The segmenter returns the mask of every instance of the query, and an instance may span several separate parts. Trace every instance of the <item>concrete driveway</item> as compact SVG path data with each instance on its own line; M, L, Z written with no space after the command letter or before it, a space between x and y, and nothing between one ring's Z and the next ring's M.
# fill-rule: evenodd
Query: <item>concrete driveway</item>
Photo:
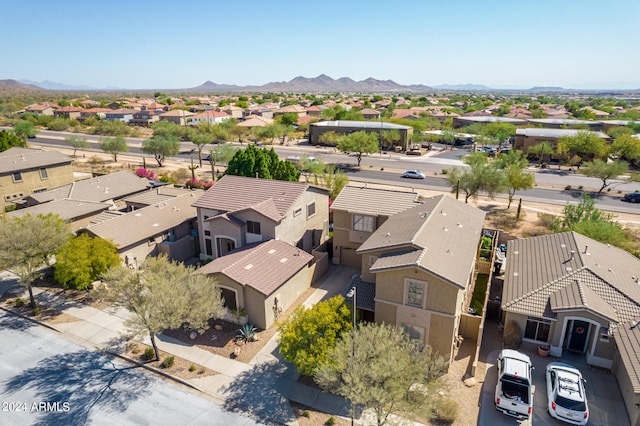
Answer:
M109 357L87 350L35 325L31 322L0 311L0 399L2 403L0 421L1 425L65 425L78 426L87 424L106 425L138 425L142 424L177 425L251 426L260 424L250 418L226 411L211 400L149 375L138 367L118 362Z
M487 357L487 370L484 384L482 389L480 413L477 425L564 425L568 424L552 418L547 412L547 400L545 380L545 369L547 364L559 360L553 357L541 357L536 354L528 353L535 368L533 372L534 396L534 404L532 420L520 422L495 410L494 397L497 380L497 370L496 361L500 351L495 349ZM582 373L586 381L585 387L590 412L589 425L600 426L614 425L619 426L629 426L629 421L619 388L616 379L609 371L586 365L584 356L566 355L561 360L578 368Z

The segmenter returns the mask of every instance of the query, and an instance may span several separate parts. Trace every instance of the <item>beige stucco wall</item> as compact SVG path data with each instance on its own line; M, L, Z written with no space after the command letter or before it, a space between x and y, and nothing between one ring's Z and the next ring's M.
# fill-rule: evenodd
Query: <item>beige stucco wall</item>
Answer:
M73 169L70 161L68 164L42 167L46 169L47 175L47 179L42 179L40 173L40 168L20 171L22 180L18 182L14 182L12 173L4 174L0 175L0 206L4 211L4 207L14 203L7 202L7 195L12 199L16 199L20 197L31 195L34 191L55 188L74 182Z
M449 316L436 314L432 314L430 324L429 339L428 343L434 352L446 358L450 363L452 359L453 344L455 335L454 332L456 328L456 318Z
M333 210L333 226L334 264L339 264L344 266L360 268L362 265L362 256L354 252L371 236L372 232L353 231L353 214L342 210ZM375 231L388 217L376 217Z
M310 253L314 247L313 240L313 234L307 231L317 231L319 236L318 240L316 245L322 244L328 237L328 229L329 211L328 194L324 191L311 188L302 194L287 214L276 227L275 233L275 237L295 246L302 240L302 249ZM315 214L307 218L307 206L312 203L315 203ZM294 214L299 210L299 214Z
M626 369L619 355L618 356L617 352L613 362L612 371L616 378L631 425L636 425L640 424L640 409L636 408L640 403L640 394L634 392L629 373Z

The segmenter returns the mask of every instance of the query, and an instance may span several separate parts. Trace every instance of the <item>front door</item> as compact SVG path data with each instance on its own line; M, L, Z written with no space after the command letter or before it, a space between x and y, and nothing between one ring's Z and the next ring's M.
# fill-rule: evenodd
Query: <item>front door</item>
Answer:
M567 348L568 350L581 353L585 352L589 331L590 323L585 321L573 320L569 325L569 338Z

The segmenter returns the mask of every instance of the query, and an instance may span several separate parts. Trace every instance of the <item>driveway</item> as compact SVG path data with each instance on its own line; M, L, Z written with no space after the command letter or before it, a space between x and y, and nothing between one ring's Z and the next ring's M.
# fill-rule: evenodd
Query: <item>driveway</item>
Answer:
M497 370L496 361L500 350L494 350L487 357L487 370L482 390L480 413L478 420L478 425L564 425L568 424L552 418L546 411L547 399L544 373L547 364L559 360L553 357L541 357L535 354L525 352L530 356L533 364L534 404L532 420L520 422L495 410L494 398L497 381ZM619 426L629 426L629 421L619 388L615 377L607 370L587 366L584 356L567 355L560 359L577 367L582 373L587 383L585 385L588 401L590 414L589 425L600 426L614 425Z
M104 424L133 425L148 424L167 425L171 424L198 425L251 426L259 424L252 419L228 412L212 401L144 372L138 367L118 362L108 357L87 350L37 326L33 323L4 312L0 311L0 398L2 404L1 425L67 425Z

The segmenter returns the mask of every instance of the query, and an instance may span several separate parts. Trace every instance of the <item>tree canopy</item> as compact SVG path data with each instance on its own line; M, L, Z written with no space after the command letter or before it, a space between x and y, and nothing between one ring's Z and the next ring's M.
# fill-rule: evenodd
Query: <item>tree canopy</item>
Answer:
M68 289L70 288L78 290L84 289L103 274L110 268L116 266L121 263L121 259L114 244L101 238L92 237L85 233L79 236L72 238L60 249L56 255L56 262L54 266L54 279Z
M173 135L168 134L161 136L154 136L153 138L145 140L142 145L142 152L153 155L158 164L159 167L162 167L164 161L167 156L174 156L178 154L181 146L180 141Z
M19 137L21 141L26 142L28 138L34 137L38 132L35 126L32 122L24 120L20 120L15 124L14 129L14 133Z
M377 152L379 148L377 134L364 131L359 131L346 135L340 136L337 141L337 147L339 150L348 154L355 154L357 161L357 166L360 166L363 154L368 154Z
M15 147L23 147L27 144L22 140L13 132L5 130L0 130L0 152L5 151L10 148Z
M577 135L573 136L563 136L558 141L558 152L573 155L577 155L583 159L587 160L604 158L607 153L607 146L606 141L595 133L590 131L579 131Z
M280 160L273 148L269 149L265 148L258 148L253 145L249 145L246 149L237 151L229 162L226 173L231 175L290 181L299 181L300 173L291 162Z
M113 137L110 137L103 140L100 145L102 150L107 153L112 154L115 162L117 162L117 158L118 154L129 151L129 148L127 144L126 139L122 136L117 136Z
M111 268L105 275L102 285L94 291L94 296L112 303L114 308L125 308L132 314L125 324L128 330L137 335L148 332L157 358L158 350L155 338L156 334L183 326L202 332L207 329L209 319L222 317L225 311L220 291L208 275L194 273L194 269L169 260L164 256L147 258L138 271L122 267Z
M418 341L412 340L398 328L391 324L362 324L351 333L344 333L342 339L329 352L315 372L315 380L324 389L349 399L352 404L361 405L374 411L378 426L386 424L392 416L400 416L409 417L432 399L438 396L437 391L440 385L438 380L446 371L448 364L445 359L432 353L430 346L421 349Z
M506 181L505 176L499 168L493 163L489 163L486 153L482 152L474 152L463 158L463 162L469 166L468 168L455 167L447 170L447 180L452 188L452 192L456 192L461 189L465 194L465 201L467 204L470 197L477 197L478 193L484 191L491 197L502 190L506 189Z
M50 214L44 215L33 215L27 214L21 217L9 218L5 216L0 218L0 269L8 269L15 273L20 279L20 284L27 287L29 293L31 306L35 310L36 306L31 284L42 275L44 269L50 265L51 258L66 242L72 236L69 226L57 215Z
M508 207L509 209L516 191L534 188L535 180L534 174L524 171L528 166L528 161L521 151L517 150L513 150L505 154L501 154L495 163L496 167L503 172L508 190Z
M289 318L279 326L280 338L280 354L288 361L292 363L302 375L313 376L318 366L325 362L329 353L344 333L352 328L351 319L351 312L342 296L336 296L328 300L320 302L309 308L302 305L295 309Z
M77 156L76 155L77 150L82 149L86 149L90 147L90 145L86 138L79 136L69 136L65 138L65 142L70 146L73 148L73 157Z
M598 178L602 181L602 185L597 193L600 193L611 184L610 180L618 177L628 172L628 167L627 163L619 161L606 162L600 159L596 159L591 162L584 163L582 167L581 171L585 176Z

